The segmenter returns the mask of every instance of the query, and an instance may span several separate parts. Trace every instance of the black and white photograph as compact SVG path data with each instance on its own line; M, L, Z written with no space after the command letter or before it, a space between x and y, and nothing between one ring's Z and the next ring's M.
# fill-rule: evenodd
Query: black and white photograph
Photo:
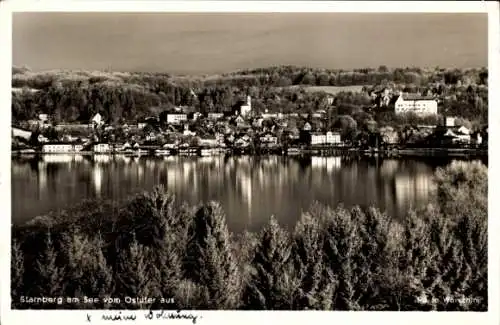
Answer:
M15 310L105 310L111 313L107 320L135 320L134 310L160 311L155 316L201 324L194 311L398 311L485 312L489 311L488 260L488 205L489 87L488 12L142 12L99 11L98 5L93 12L27 11L12 12L12 46L10 98L10 167L1 170L10 173L10 309Z

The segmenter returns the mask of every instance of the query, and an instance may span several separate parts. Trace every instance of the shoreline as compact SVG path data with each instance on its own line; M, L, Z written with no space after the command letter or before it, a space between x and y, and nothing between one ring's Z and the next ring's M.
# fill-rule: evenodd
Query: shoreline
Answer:
M279 149L267 149L256 151L236 149L226 149L225 152L215 152L208 156L235 155L259 156L266 155L295 156L330 156L348 154L359 154L367 156L386 156L390 157L399 156L405 157L418 156L431 156L484 157L488 157L488 149L484 148L416 148L394 149L364 149L341 147L331 147L327 148L289 148L294 150L292 152ZM142 156L153 156L157 157L178 156L183 156L184 154L175 149L169 154L157 154L153 151L147 152L96 152L90 151L68 152L51 152L16 150L11 150L11 156L34 156L57 155L110 156L129 156L133 157ZM199 152L192 154L199 156ZM213 150L220 150L217 147ZM195 151L199 148L193 148Z

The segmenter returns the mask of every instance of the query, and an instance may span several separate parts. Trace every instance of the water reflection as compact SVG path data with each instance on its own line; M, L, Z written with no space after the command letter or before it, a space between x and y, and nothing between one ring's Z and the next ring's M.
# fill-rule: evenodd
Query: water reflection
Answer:
M363 206L374 205L396 217L404 216L408 208L422 205L429 201L433 186L432 177L435 167L447 165L452 160L420 160L370 159L350 157L328 157L288 158L275 156L267 157L181 157L177 156L157 157L134 157L101 155L91 156L67 155L47 155L39 159L12 158L12 192L13 222L19 223L52 210L68 207L86 198L107 198L118 199L143 190L151 190L154 186L162 184L182 201L197 204L203 201L215 200L220 201L228 217L228 225L231 230L238 232L244 229L258 230L267 222L270 215L275 215L283 225L294 226L302 211L307 210L314 200L334 206L342 202L347 207L357 204Z
M93 183L96 195L98 198L101 197L101 191L103 176L103 170L102 166L98 165L96 165L93 170Z

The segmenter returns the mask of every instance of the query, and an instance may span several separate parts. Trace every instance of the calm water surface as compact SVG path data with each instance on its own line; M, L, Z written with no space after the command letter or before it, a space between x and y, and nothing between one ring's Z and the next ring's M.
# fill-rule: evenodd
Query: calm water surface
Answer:
M307 210L313 202L317 201L334 206L342 202L346 206L359 205L364 206L375 205L395 217L403 217L409 208L423 205L429 201L433 187L432 177L436 168L451 163L451 159L434 158L418 159L395 159L340 157L328 157L290 158L273 156L269 157L141 157L58 155L48 155L38 158L12 157L12 222L17 224L25 222L36 216L55 210L66 208L87 198L121 199L143 190L150 190L161 183L180 200L193 204L211 200L220 201L225 211L230 230L239 232L245 229L258 231L273 214L284 226L293 227L303 211Z

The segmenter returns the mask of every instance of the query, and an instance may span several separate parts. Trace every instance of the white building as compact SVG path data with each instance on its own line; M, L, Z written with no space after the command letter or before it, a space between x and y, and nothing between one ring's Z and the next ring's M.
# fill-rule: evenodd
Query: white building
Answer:
M47 127L49 123L48 118L48 114L45 114L41 113L43 114L39 114L39 126L42 127Z
M454 127L455 125L455 117L446 117L445 122L445 126L448 127Z
M47 153L66 153L73 152L75 147L71 144L51 143L53 144L44 144L42 147L42 152Z
M480 133L477 133L476 143L477 145L481 145L482 143L482 137Z
M326 138L326 134L318 133L311 133L311 145L315 145L326 144L327 139Z
M326 133L326 143L329 144L340 144L341 142L341 138L340 133L336 132L332 132L330 131Z
M95 114L91 121L91 125L92 124L96 126L100 126L104 124L104 121L101 115L102 114L96 113L98 114Z
M217 139L217 144L220 146L225 146L225 139L224 134L220 133L216 133L215 135L216 141Z
M261 114L261 117L264 119L283 119L285 116L286 115L280 112L270 113L268 109L266 108L264 112L264 113Z
M179 124L184 121L187 121L187 114L183 113L170 113L168 114L167 115L167 123L170 124Z
M331 144L329 145L336 144L340 144L341 140L340 133L328 131L326 134L315 132L311 134L311 145L320 145Z
M278 142L278 141L277 137L269 133L268 133L261 137L260 138L261 143L263 143L272 145L276 145Z
M326 111L324 110L317 110L317 111L312 113L312 117L315 118L324 118L322 117L326 116Z
M208 113L208 119L213 120L218 120L224 117L224 114L219 112L212 112Z
M451 129L448 129L444 135L446 137L451 137L453 143L470 143L471 141L471 137L470 132L466 127L462 126L455 131Z
M93 151L96 152L103 153L107 153L111 151L111 146L107 143L98 143L93 146Z
M471 131L466 127L464 126L460 126L457 131L458 131L458 133L466 135L470 135Z
M199 118L203 116L204 115L199 112L194 112L193 115L193 120L195 121L199 119Z
M32 132L18 128L14 127L12 127L12 137L18 137L28 140L31 138Z
M437 102L434 98L430 97L417 96L413 95L400 94L395 103L395 114L414 113L420 115L437 115Z
M218 139L216 138L200 138L199 141L199 145L202 146L213 147L217 147L218 145Z
M251 111L251 96L247 96L247 99L246 104L241 106L240 109L240 114L243 116L247 116Z
M39 134L37 140L38 138L38 142L41 143L45 143L49 141L48 139L41 134Z

